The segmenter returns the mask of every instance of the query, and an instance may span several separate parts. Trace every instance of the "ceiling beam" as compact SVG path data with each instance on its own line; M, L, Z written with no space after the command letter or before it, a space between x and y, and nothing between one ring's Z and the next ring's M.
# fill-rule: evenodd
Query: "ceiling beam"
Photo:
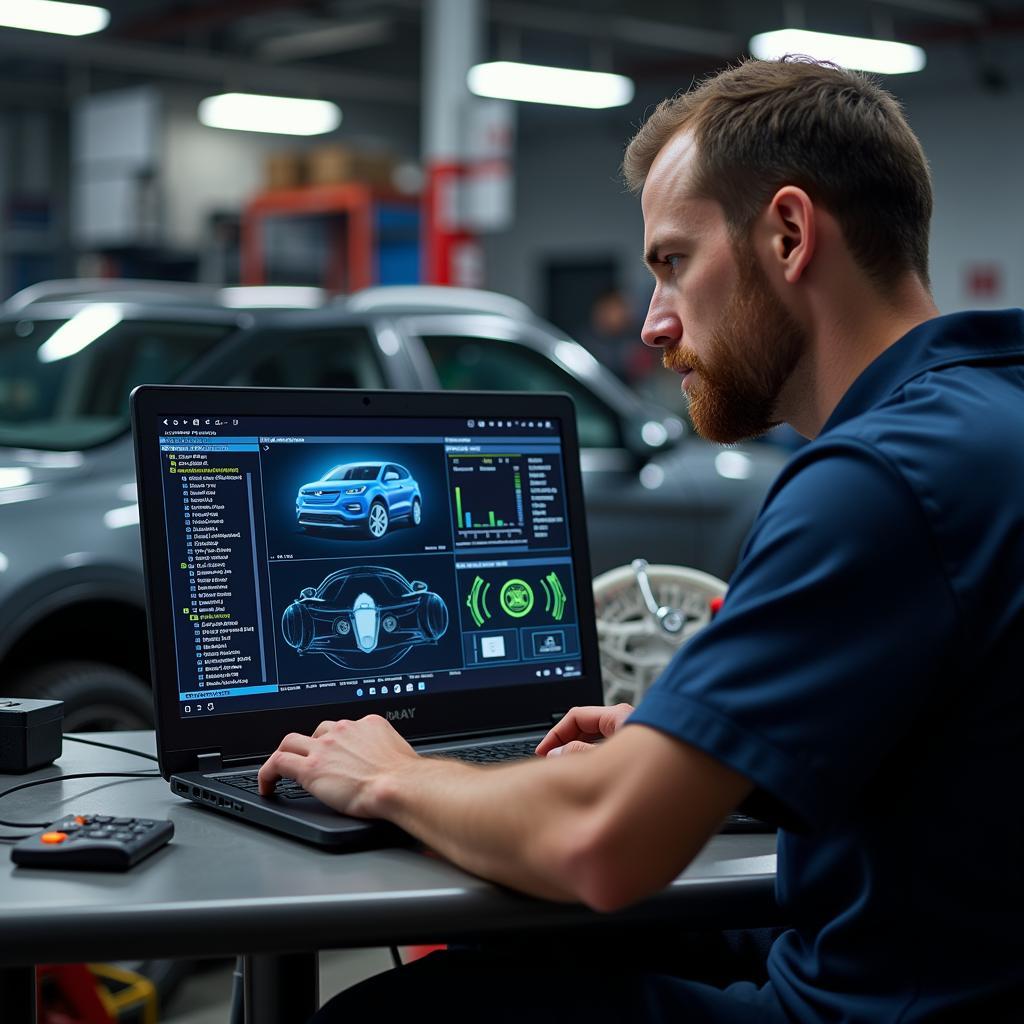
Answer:
M210 31L243 17L259 14L283 8L304 8L314 10L319 6L307 0L220 0L216 3L185 7L176 4L168 10L122 23L120 19L115 23L111 34L121 38L144 39L164 39L168 37L181 37L196 31Z
M681 24L617 15L584 20L575 12L508 0L495 0L490 6L491 19L500 24L595 39L624 40L654 48L687 53L726 57L734 56L743 49L743 40L735 33L687 26Z
M231 89L281 93L303 97L375 101L415 106L419 104L420 87L418 82L365 72L344 72L313 65L296 64L280 67L210 52L139 43L118 43L83 37L71 38L12 30L0 30L0 54L57 61L70 67L91 67L139 74L151 79L190 80Z
M394 25L392 20L387 18L373 18L347 22L323 22L315 27L293 33L270 38L259 47L260 56L269 60L284 61L335 54L380 45L392 39Z

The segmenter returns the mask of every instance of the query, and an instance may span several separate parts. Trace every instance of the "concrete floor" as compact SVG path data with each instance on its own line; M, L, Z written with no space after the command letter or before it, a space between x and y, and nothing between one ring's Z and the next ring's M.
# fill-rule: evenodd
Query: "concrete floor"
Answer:
M229 1024L233 964L220 963L199 969L184 982L161 1019L162 1024ZM325 1002L338 992L366 978L392 967L391 955L386 948L348 951L328 951L320 954L320 999Z

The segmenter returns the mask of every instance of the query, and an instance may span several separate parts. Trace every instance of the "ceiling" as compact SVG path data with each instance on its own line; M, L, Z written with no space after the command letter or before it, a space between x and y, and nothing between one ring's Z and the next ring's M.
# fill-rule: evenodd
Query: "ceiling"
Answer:
M423 2L412 0L101 0L111 11L111 25L101 34L77 39L0 29L0 52L3 56L0 105L66 104L69 93L150 81L189 82L199 85L419 106ZM484 4L488 20L485 56L624 72L638 83L638 103L673 90L743 54L750 35L787 24L851 34L883 36L920 43L928 50L929 66L923 73L888 82L899 93L947 89L1006 90L1024 88L1024 3L1007 0L840 0L828 3L791 3L751 0L492 0Z

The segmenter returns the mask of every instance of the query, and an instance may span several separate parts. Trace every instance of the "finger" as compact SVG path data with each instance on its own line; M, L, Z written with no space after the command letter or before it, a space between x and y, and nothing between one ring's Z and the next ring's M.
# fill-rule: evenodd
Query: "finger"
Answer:
M299 733L291 733L286 735L279 745L278 750L293 753L305 755L313 748L314 744L313 738Z
M289 778L298 781L306 760L304 756L300 754L283 751L279 748L261 767L258 774L259 791L262 796L272 795L277 781L281 778Z
M600 725L601 715L609 709L599 706L572 708L546 735L537 746L535 753L539 756L546 756L550 750L577 739L593 739L601 736Z
M314 739L318 738L332 729L335 725L335 721L325 720L318 725L312 735Z
M619 728L634 711L634 706L624 702L616 705L602 709L603 713L599 717L598 727L601 735L607 738L614 734Z
M546 756L551 757L584 752L593 750L596 744L580 741L572 741L562 746L556 747L549 751Z

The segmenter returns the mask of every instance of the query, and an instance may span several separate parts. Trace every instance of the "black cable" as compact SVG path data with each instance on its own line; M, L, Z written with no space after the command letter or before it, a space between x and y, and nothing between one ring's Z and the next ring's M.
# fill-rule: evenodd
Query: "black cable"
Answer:
M111 744L67 734L62 739L134 755L156 762L158 762L158 758L148 753L134 749Z
M159 777L160 773L152 770L142 772L98 772L78 773L55 775L47 778L30 781L14 786L0 792L0 799L21 790L44 784L75 779L102 777L133 778L152 778ZM26 828L46 828L51 822L38 822L34 823L16 822L0 819L0 825L7 827ZM21 839L25 837L3 837L7 840Z

